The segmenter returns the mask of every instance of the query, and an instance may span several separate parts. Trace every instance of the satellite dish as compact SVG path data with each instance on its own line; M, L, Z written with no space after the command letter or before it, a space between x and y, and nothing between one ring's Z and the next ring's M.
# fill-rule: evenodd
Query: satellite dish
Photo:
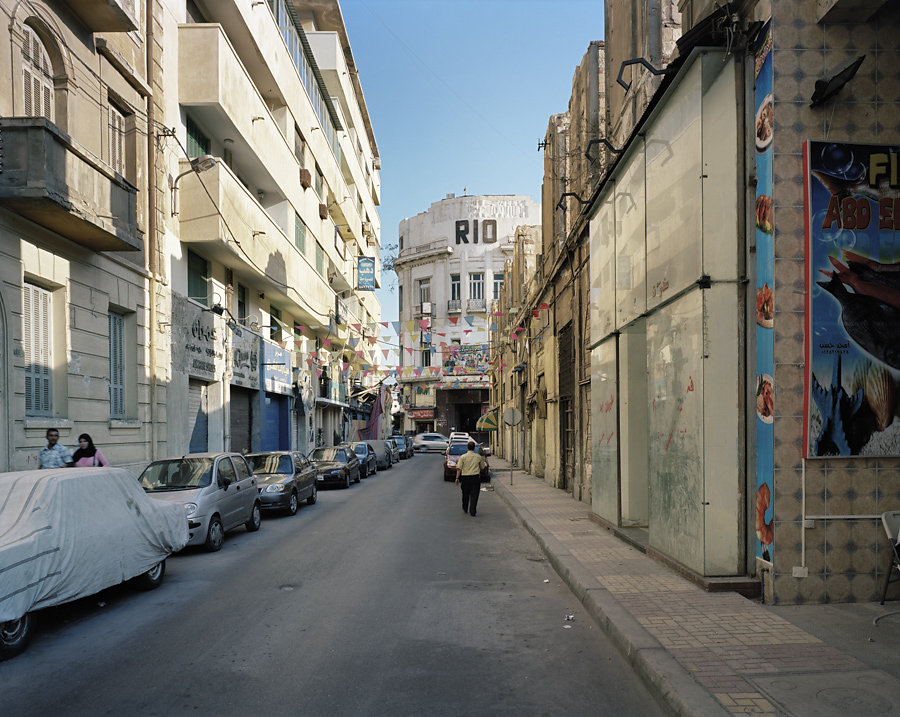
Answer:
M506 424L510 426L514 426L520 423L523 416L521 411L515 407L509 407L503 413L503 419Z

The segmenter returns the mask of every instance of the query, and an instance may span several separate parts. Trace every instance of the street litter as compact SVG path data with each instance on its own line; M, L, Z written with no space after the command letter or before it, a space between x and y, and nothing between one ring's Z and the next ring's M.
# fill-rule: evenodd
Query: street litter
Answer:
M568 612L566 615L565 620L569 622L571 622L575 620L575 616L572 612Z
M562 627L565 629L571 629L572 627L572 625L567 624Z
M548 580L550 579L546 579L542 582L547 583L551 582Z
M489 484L481 486L480 491L483 492L492 492L494 491L494 487L492 485Z

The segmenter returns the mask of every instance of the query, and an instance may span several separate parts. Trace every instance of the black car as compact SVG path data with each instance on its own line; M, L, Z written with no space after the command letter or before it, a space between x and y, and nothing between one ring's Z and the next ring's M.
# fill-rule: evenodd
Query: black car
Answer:
M398 447L401 460L402 459L413 457L414 453L412 444L412 440L410 437L403 435L392 435L391 437L396 443Z
M377 456L374 449L367 442L357 442L349 445L361 462L361 471L362 477L367 477L376 473L378 469L377 464Z
M257 479L257 484L262 510L284 510L291 516L297 513L300 501L305 499L310 506L317 501L317 481L316 468L302 453L285 451L274 451L248 454L245 458Z
M333 485L349 488L351 483L360 481L360 461L354 452L347 446L328 446L315 449L310 455L310 459L314 464L318 473L317 482L318 486Z

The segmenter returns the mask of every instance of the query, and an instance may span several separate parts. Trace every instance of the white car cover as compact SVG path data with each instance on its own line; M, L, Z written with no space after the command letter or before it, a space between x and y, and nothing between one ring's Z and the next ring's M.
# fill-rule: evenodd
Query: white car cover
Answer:
M144 573L188 542L188 528L183 506L164 504L148 498L130 471L118 468L65 468L0 473L0 622L17 619L32 610L60 604L86 596Z

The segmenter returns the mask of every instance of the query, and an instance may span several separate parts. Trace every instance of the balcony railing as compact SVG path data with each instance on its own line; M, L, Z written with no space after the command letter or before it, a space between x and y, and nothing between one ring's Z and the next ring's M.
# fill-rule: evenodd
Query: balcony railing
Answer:
M486 311L486 303L484 299L469 299L467 302L467 310L471 312L482 312Z
M456 300L448 300L448 304L447 307L448 313L457 313L461 312L462 308L462 301L458 299Z

